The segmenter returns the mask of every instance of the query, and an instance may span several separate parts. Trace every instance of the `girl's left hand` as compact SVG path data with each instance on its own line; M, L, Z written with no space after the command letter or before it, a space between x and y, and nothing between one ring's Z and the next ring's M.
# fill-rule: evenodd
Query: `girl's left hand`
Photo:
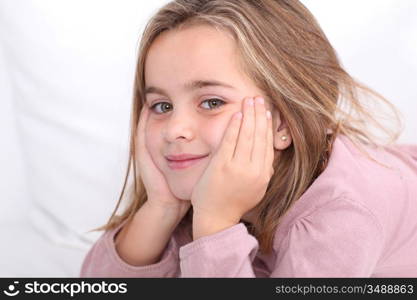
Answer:
M266 191L269 182L274 172L273 165L274 156L272 122L272 117L267 117L265 105L256 100L262 97L257 97L255 101L250 104L250 98L244 99L243 118L237 116L240 112L233 115L226 130L221 143L218 149L213 156L207 168L194 188L191 197L191 203L193 207L193 223L194 239L220 230L238 223L243 215L257 205L262 199Z

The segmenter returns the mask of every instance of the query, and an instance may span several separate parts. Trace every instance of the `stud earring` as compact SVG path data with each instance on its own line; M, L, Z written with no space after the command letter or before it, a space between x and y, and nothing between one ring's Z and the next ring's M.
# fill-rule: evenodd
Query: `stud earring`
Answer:
M281 140L286 141L287 140L287 136L283 135L281 138Z

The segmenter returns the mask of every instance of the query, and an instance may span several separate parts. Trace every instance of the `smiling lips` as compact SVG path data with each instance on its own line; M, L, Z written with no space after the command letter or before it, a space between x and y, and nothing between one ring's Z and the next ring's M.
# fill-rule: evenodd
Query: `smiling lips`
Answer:
M167 155L166 157L168 164L168 166L172 169L183 169L195 164L201 161L208 156L208 154L202 155L185 154L181 154L179 155Z

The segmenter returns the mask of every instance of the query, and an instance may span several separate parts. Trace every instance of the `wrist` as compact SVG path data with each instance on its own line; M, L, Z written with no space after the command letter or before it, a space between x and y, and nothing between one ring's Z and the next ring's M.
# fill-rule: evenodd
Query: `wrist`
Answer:
M179 223L184 216L187 211L185 208L178 205L168 205L154 201L147 200L143 205L148 212L153 215L157 217L163 223L167 223L171 224L175 223Z
M193 218L193 240L206 236L211 235L224 230L233 226L239 223L240 219L229 219L223 218L213 215L202 214L194 211Z

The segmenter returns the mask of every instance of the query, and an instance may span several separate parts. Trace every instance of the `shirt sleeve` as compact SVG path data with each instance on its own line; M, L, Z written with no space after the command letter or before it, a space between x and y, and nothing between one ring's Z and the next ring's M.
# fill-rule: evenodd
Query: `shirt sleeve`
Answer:
M122 259L117 252L114 241L115 235L119 232L126 221L126 220L113 229L105 232L93 245L84 259L80 273L80 277L154 277L177 277L179 273L179 266L178 251L179 247L178 242L180 238L181 231L178 225L169 240L167 245L162 254L160 260L156 263L144 266L136 266L130 265L124 261Z
M255 257L259 247L257 239L248 233L246 226L242 223L239 223L214 234L202 237L182 246L179 250L181 277L255 277L254 271L252 267L252 263Z
M290 228L286 237L282 242L279 250L275 266L270 277L370 277L382 252L384 241L384 232L380 223L371 211L359 203L343 198L328 203L317 209L310 214L295 221Z

